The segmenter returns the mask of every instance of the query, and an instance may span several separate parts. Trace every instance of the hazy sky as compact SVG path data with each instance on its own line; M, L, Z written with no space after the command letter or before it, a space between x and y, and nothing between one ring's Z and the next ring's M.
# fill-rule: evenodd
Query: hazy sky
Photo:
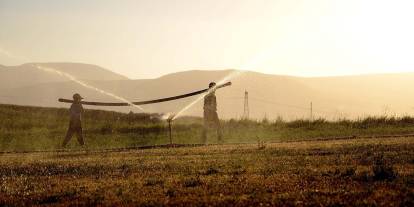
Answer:
M29 61L34 62L68 61L96 64L133 78L150 78L173 72L194 69L224 69L231 68L252 70L266 73L311 76L414 71L414 1L406 0L221 0L121 0L117 1L91 0L0 0L0 65L14 65Z

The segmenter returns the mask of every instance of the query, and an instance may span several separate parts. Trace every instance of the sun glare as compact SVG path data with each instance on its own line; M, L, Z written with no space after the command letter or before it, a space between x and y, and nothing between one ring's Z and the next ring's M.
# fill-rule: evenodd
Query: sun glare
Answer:
M370 73L405 72L414 70L414 59L410 57L414 50L414 27L409 26L414 18L414 13L410 12L414 6L414 2L408 1L351 1L334 1L324 2L323 6L303 7L296 10L297 14L284 18L284 21L279 21L275 28L279 28L278 35L273 39L269 40L269 47L252 56L250 62L241 69L256 70L267 73L285 74L303 76L320 76L343 75Z

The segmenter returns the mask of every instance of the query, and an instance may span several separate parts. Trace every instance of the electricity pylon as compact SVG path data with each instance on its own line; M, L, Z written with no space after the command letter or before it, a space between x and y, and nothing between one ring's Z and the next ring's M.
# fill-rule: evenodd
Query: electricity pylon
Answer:
M248 93L249 92L245 91L244 100L244 111L243 118L245 119L249 119L249 106L248 97Z

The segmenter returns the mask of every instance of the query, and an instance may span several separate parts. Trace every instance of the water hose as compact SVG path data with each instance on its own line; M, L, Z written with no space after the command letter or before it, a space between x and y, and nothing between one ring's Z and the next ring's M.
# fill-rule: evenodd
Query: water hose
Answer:
M131 102L135 105L142 105L158 103L170 101L189 97L204 93L209 91L209 87L205 89L189 93L170 97L158 99L143 101L135 102ZM123 103L117 102L118 103L102 102L81 101L80 103L84 105L106 106L128 106L131 104L127 103ZM231 81L223 84L216 86L216 89L221 88L232 85ZM58 100L59 102L68 103L73 103L74 101L70 99L66 99L60 98Z

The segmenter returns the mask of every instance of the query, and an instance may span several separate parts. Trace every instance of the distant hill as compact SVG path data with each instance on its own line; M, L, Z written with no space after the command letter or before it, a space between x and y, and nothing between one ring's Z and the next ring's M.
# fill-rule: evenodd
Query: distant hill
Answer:
M232 80L233 86L217 90L219 116L223 118L240 118L243 114L244 92L249 91L249 101L250 117L256 119L281 117L285 119L310 118L310 102L313 103L313 118L321 117L330 119L347 118L356 118L371 115L404 115L414 112L414 99L409 90L414 87L414 73L334 77L312 78L272 75L246 71ZM132 101L148 100L182 94L206 88L211 81L217 81L230 74L236 72L233 70L209 71L192 70L170 74L154 79L132 80L96 66L80 64L66 64L56 63L56 65L50 63L48 66L71 73L89 84ZM4 84L0 85L0 103L41 106L49 106L68 107L68 104L56 102L58 98L71 98L73 93L78 92L88 100L93 101L118 101L118 100L84 87L54 74L39 74L46 72L38 71L38 78L25 77L31 84L19 80L19 76L15 77L9 76L9 81L13 87ZM185 99L157 104L141 106L148 112L163 113L176 113L191 102L197 97L192 97ZM184 115L202 116L202 100L188 110ZM131 107L100 107L85 106L89 108L95 108L125 112L139 110ZM23 75L24 72L17 70L27 70L24 65L13 68ZM80 66L84 66L85 72L81 71ZM0 67L0 71L5 70L4 67Z
M0 88L13 88L36 85L37 84L53 82L63 82L67 81L67 78L59 76L55 74L51 73L46 73L43 71L37 69L29 63L17 66L6 66L0 65ZM56 70L64 72L72 75L82 80L126 80L129 78L115 73L108 70L95 65L86 64L80 63L35 63L35 64L56 69Z

